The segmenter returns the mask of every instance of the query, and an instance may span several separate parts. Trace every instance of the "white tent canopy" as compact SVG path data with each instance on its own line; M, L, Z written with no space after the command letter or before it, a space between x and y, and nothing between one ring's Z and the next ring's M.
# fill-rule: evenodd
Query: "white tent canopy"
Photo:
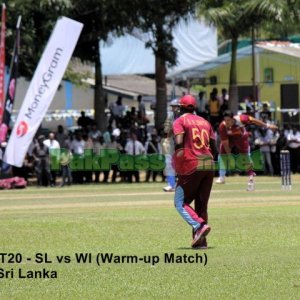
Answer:
M145 48L145 43L151 39L151 34L142 33L137 29L129 34L119 37L110 36L107 43L100 42L100 49L103 75L145 74L155 74L155 61L153 51L149 48ZM178 65L167 71L169 73L177 72L212 59L217 57L217 32L215 28L210 27L199 21L189 17L189 21L181 20L179 24L173 29L174 45L177 50L177 57Z

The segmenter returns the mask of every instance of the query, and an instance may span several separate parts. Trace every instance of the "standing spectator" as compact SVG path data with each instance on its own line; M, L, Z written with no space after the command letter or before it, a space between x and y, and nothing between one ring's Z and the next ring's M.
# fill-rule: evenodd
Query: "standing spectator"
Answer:
M146 116L146 111L145 104L143 100L142 95L138 95L137 99L138 103L138 113L139 111L142 116Z
M271 155L271 144L273 137L273 132L269 129L268 129L261 128L256 131L256 135L255 144L259 147L261 152L263 156L264 164L264 174L268 174L266 170L268 170L271 176L275 175L274 174L274 169L272 164Z
M198 95L197 104L197 115L206 119L208 118L207 102L204 96L204 92L202 91L200 91Z
M76 156L84 156L85 143L83 139L82 140L82 135L80 131L76 131L75 136L75 137L71 143L70 145L70 149L72 153ZM76 183L83 183L83 174L82 170L75 170L73 171L72 172L73 182Z
M220 101L217 96L216 92L211 92L209 102L208 100L209 116L209 120L213 127L214 128L216 128L218 125L220 121Z
M151 138L150 140L146 142L145 147L146 153L150 155L153 154L162 154L162 151L161 146L158 140L158 137L156 132L154 132L151 134ZM147 170L146 177L146 182L149 182L151 174L152 174L152 181L155 182L158 173L157 171Z
M56 135L55 133L56 139L58 142L60 146L60 148L64 149L67 148L68 135L64 132L64 129L62 125L58 125Z
M137 140L137 136L136 134L132 132L129 140L126 144L125 149L126 153L130 155L133 155L133 159L135 155L140 155L145 153L145 149L142 143ZM138 182L140 181L140 177L139 170L128 171L128 182L131 183L132 183L132 179L133 175L135 177L135 181Z
M118 96L117 101L113 103L111 103L109 107L111 115L109 122L109 123L111 126L114 120L115 122L116 127L119 127L121 122L124 115L125 109L124 105L122 103L122 96Z
M130 115L131 119L131 125L134 125L136 123L137 119L137 114L136 109L135 107L131 107Z
M141 141L144 143L147 137L147 124L149 123L149 119L144 115L143 116L141 112L138 112L137 117L138 135L139 136Z
M229 96L227 92L227 89L223 88L221 92L221 96L220 101L221 101L220 112L222 118L224 112L229 109Z
M80 126L83 130L87 130L88 128L88 126L90 126L92 122L92 119L86 116L84 111L81 111L81 115L78 119L77 122L78 126Z
M131 117L131 112L129 111L127 111L123 119L122 124L122 128L125 129L130 129L133 124L133 121Z
M48 139L44 141L44 145L47 146L51 155L51 163L58 163L60 158L60 146L59 142L55 139L55 135L52 131L51 133L49 133ZM56 179L57 171L55 170L56 171L51 170L52 185L55 186L56 184ZM53 161L54 160L56 161Z
M107 143L104 145L105 149L110 149L117 150L121 153L123 151L123 147L121 145L118 141L118 137L112 135L111 140L111 142ZM119 169L117 164L112 164L111 167L112 171L113 171L111 179L111 182L115 184L116 180ZM108 183L109 178L110 170L105 170L104 172L103 170L104 176L103 181L104 183ZM119 174L122 176L122 173Z
M44 144L45 139L44 135L40 135L37 140L38 140L37 144L34 147L32 151L32 155L34 159L35 173L36 171L37 177L37 182L39 186L43 185L48 186L48 185L53 186L50 170L49 157L49 151L48 147Z
M288 150L290 151L291 169L294 174L298 171L300 159L300 131L295 127L294 126L290 132L289 132L287 136L288 146Z
M62 180L61 187L64 187L66 183L70 186L72 183L72 175L71 170L69 166L69 162L70 162L72 158L72 154L70 150L65 148L60 154L60 162L62 169Z
M262 110L259 115L260 119L264 121L264 122L268 122L272 120L271 113L271 111L270 111L267 103L264 103L262 106Z

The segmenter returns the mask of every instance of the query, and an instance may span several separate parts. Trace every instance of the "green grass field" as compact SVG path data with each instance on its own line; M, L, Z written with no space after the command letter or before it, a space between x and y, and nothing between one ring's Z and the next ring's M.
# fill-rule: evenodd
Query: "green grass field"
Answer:
M163 183L88 185L59 188L40 188L30 187L24 190L0 191L0 253L22 253L22 260L20 264L7 263L8 257L4 256L5 263L1 263L1 269L14 271L14 278L0 279L0 299L263 299L300 299L300 176L294 176L292 191L281 191L280 178L274 177L256 177L256 192L245 192L246 177L228 177L226 185L214 185L209 206L209 219L212 230L208 238L209 250L194 250L190 249L191 229L181 218L173 206L173 194L162 192ZM131 263L108 263L98 266L96 260L97 253L110 253L150 258L159 256L160 262L153 266L145 262ZM20 267L25 274L29 270L40 270L44 268L57 271L58 279L19 279L17 271ZM191 256L200 255L207 258L207 264L195 263L164 263L164 253L173 253L181 256L185 254ZM92 253L92 263L76 264L75 253ZM52 263L38 263L34 261L36 253L47 253ZM56 256L70 256L71 263L58 263Z

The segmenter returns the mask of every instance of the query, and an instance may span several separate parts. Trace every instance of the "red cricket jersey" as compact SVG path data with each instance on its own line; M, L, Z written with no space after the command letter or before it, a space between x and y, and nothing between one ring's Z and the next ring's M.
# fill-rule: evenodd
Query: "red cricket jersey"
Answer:
M184 134L184 149L183 156L177 157L175 153L175 168L178 174L188 174L193 172L197 169L199 162L202 158L213 158L210 147L209 139L215 139L215 135L212 128L211 124L203 118L193 114L187 113L178 118L173 124L173 131L175 136L180 134Z
M247 125L251 124L252 118L251 116L241 114L243 115L235 116L234 117L234 125L230 127L227 127L225 121L221 122L219 126L219 132L221 141L222 140L229 140L229 142L233 142L237 140L240 140L240 138L246 135L248 138L248 133L245 128L245 125Z
M225 121L221 122L219 126L219 132L221 141L229 140L229 147L234 147L232 146L238 147L239 151L247 153L249 149L249 144L248 139L249 133L246 131L245 126L251 124L253 118L250 116L241 114L243 115L235 116L234 117L234 121L235 119L233 126L229 127L227 127ZM225 151L221 142L220 153L225 153Z

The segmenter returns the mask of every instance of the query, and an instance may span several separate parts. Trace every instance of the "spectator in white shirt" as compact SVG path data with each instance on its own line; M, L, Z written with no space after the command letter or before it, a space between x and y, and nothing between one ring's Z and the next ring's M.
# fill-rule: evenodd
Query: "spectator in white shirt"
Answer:
M49 149L50 157L51 157L50 164L52 163L58 164L60 158L60 154L59 152L60 146L59 142L55 139L55 135L52 131L48 136L48 139L47 139L43 142L45 146ZM51 169L51 165L50 165L51 175L52 181L51 179L51 183L54 187L56 184L56 178L57 172L52 170ZM57 149L56 151L54 150Z
M126 143L125 148L126 153L134 156L136 155L140 155L145 153L145 149L142 143L137 140L137 136L135 133L131 133L131 135L129 141ZM133 171L129 171L127 177L129 183L132 183L132 176L136 177L135 178L135 181L138 182L140 181L139 170L131 170Z
M93 123L90 131L89 132L88 136L94 141L92 142L97 141L98 141L100 136L102 135L100 131L99 129L98 131L97 124L95 123Z
M120 122L124 115L125 111L125 107L122 103L122 97L120 96L118 96L118 98L116 102L115 103L111 103L109 106L110 111L111 115L109 122L109 125L112 125L112 123L115 119L115 123L116 127L118 127Z
M268 170L270 175L273 176L274 174L274 169L272 164L271 155L271 145L273 138L273 134L272 130L268 129L260 129L256 131L256 135L255 144L258 145L263 156L264 162L264 170L266 175Z
M77 155L81 155L80 156L84 154L85 146L85 142L82 138L82 136L80 132L77 132L76 131L74 140L71 142L70 146L70 150L71 150L73 154ZM72 175L74 184L75 183L83 183L83 174L82 170L72 170Z

